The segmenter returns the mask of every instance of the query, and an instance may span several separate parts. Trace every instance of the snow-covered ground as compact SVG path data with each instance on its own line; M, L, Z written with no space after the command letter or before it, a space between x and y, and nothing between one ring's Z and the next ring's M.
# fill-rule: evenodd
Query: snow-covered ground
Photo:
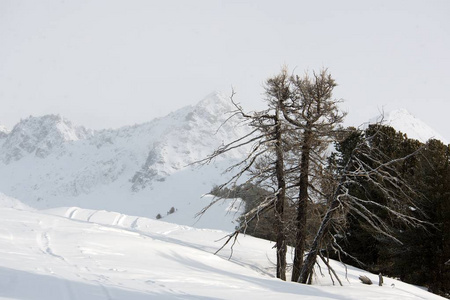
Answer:
M332 262L345 286L333 286L327 276L317 275L313 286L307 286L273 279L275 255L272 242L241 235L234 247L232 259L229 246L217 255L213 254L222 244L226 231L200 229L112 212L82 209L77 207L61 208L39 211L28 208L16 200L0 194L0 299L46 300L135 299L343 299L444 299L418 288L386 277L384 286L360 284L358 275L367 275L376 283L377 276L353 267L348 267L348 279L345 279L345 269L340 263ZM323 266L322 271L327 274Z

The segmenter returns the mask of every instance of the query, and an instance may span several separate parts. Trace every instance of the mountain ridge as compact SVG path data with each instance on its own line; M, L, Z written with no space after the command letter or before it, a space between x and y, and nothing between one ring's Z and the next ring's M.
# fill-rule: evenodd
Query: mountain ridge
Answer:
M163 117L141 124L113 129L94 131L76 126L58 115L28 118L18 123L0 145L0 177L5 179L0 182L0 191L10 196L20 199L28 205L41 209L62 206L77 206L94 209L104 209L142 215L154 218L158 213L163 215L174 206L177 210L172 219L178 216L190 225L195 222L194 214L209 203L199 198L210 191L214 185L222 182L226 176L222 174L226 167L243 156L246 149L237 149L220 158L211 164L200 169L190 164L204 158L225 141L231 140L245 132L246 128L239 126L240 120L235 119L225 122L229 116L227 112L233 108L228 99L222 94L215 92L205 97L196 105L183 107ZM231 221L232 217L227 217L230 223L226 229L233 229L235 225ZM190 221L181 215L186 213L190 215ZM226 213L229 206L220 208Z

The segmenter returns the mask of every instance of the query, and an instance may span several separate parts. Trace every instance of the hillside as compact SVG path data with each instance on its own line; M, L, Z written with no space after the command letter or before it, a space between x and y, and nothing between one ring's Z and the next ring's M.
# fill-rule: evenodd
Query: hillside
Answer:
M229 260L230 248L226 248L217 256L212 254L223 242L218 240L225 235L223 231L200 229L111 212L81 209L76 207L38 211L28 209L16 200L0 195L0 217L2 221L0 232L0 248L2 259L0 263L0 299L39 299L54 300L69 299L73 300L116 299L256 299L356 299L423 299L443 299L424 290L386 277L384 287L363 285L357 279L359 275L367 275L375 281L377 276L356 268L348 267L348 279L345 281L345 270L341 264L332 262L343 281L344 287L333 286L326 275L321 276L318 269L314 285L308 286L278 280L272 277L275 253L271 242L247 236L240 237L233 250L233 256Z

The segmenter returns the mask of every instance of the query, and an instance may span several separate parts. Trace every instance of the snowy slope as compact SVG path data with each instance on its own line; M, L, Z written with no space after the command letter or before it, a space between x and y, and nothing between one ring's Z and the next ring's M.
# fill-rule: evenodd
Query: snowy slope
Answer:
M412 115L405 109L401 109L397 110L394 110L384 114L384 115L372 119L370 123L375 123L380 122L383 124L388 125L396 129L396 130L406 134L408 138L416 139L424 143L429 139L433 138L441 141L445 144L448 144L448 141L441 135L434 130L429 126L419 119Z
M272 242L246 236L240 237L234 248L233 257L229 260L230 248L226 249L217 256L212 254L221 244L218 240L226 234L222 231L199 229L105 211L86 210L74 207L63 209L53 209L45 212L22 210L0 206L0 218L2 222L0 229L0 299L92 300L97 299L276 299L356 299L431 299L443 299L416 287L386 278L384 287L362 285L356 277L366 274L375 281L377 276L352 267L348 268L348 280L344 279L344 268L338 263L332 263L343 280L344 287L332 286L326 277L318 276L312 287L273 279L275 255Z
M9 197L1 193L0 194L0 208L12 208L20 210L25 210L32 211L33 209L15 198Z
M239 120L233 120L221 126L233 108L228 98L220 93L212 93L196 105L180 109L163 118L156 119L148 123L121 128L117 130L105 130L94 132L75 126L60 116L31 117L22 121L13 128L0 147L0 191L8 195L21 199L26 199L28 205L38 208L45 208L65 206L78 206L86 208L111 210L154 218L158 214L164 216L173 206L177 212L169 217L173 221L192 226L196 221L193 217L206 203L207 198L200 198L203 194L208 193L215 184L222 183L226 177L221 173L225 168L245 154L245 148L232 152L210 165L200 169L189 164L205 157L225 141L229 141L241 135L247 129L237 125ZM221 226L218 228L232 230L236 224L231 223L232 216L228 214L226 227ZM227 214L226 205L222 209L222 215Z

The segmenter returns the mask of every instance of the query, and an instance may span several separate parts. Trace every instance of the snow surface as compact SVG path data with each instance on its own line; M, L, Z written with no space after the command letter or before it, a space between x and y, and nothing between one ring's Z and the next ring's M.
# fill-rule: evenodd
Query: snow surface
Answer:
M273 279L275 255L272 242L242 235L234 246L232 259L229 246L218 255L212 255L221 245L226 232L215 230L199 229L113 212L81 209L77 207L62 208L40 211L13 208L19 202L14 199L15 205L1 205L0 210L1 225L0 230L0 299L19 299L28 300L39 299L54 300L69 299L73 300L108 299L255 299L393 299L443 299L424 290L386 277L384 287L362 285L357 278L365 274L377 283L377 276L356 268L348 266L348 280L345 279L345 270L340 263L331 262L341 278L345 287L333 286L327 276L317 275L312 287ZM12 199L5 199L5 195L0 195L0 204L10 203Z
M436 139L441 141L447 145L448 141L441 135L425 123L409 113L406 109L397 109L399 110L394 110L372 119L369 123L375 123L380 122L383 124L388 125L396 129L396 130L406 134L408 138L416 139L423 143L427 142L430 139Z

